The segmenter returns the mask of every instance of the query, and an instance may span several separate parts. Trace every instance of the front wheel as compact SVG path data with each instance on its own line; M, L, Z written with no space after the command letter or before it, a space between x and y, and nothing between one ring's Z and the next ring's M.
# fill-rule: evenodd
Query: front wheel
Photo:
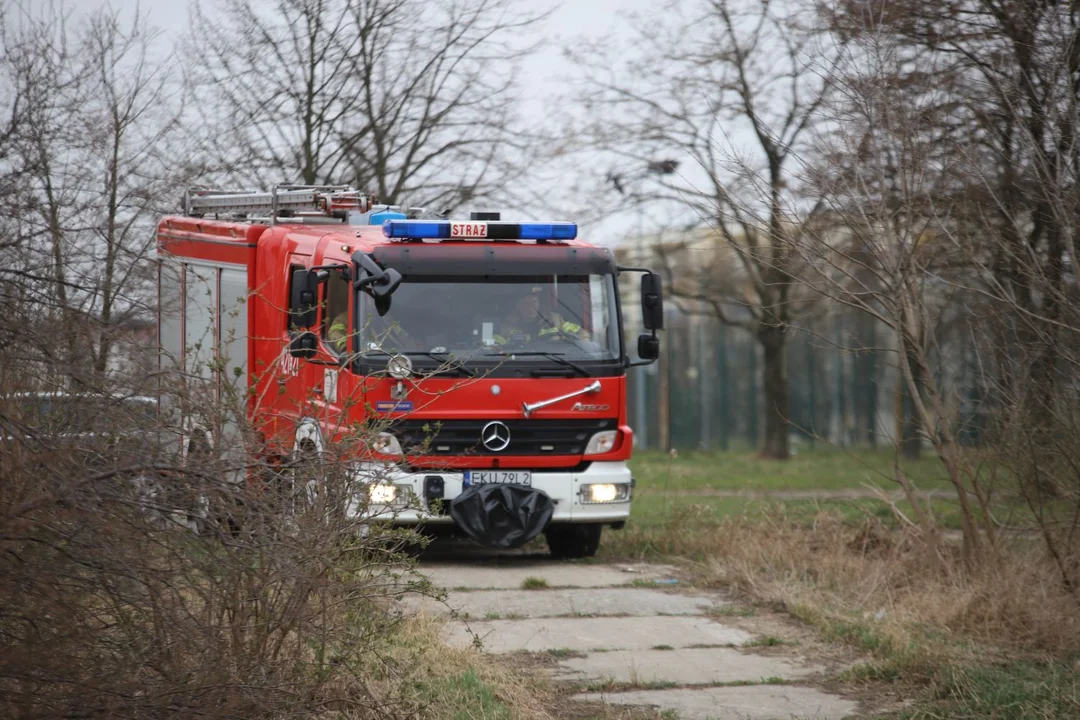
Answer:
M587 525L558 525L549 527L545 533L548 546L553 558L562 559L569 559L591 557L595 555L599 546L603 526L599 524L589 524Z

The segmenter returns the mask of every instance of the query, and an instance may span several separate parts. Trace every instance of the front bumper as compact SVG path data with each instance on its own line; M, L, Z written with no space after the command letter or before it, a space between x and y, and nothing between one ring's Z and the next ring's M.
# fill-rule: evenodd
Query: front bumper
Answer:
M462 471L441 472L434 470L415 472L404 472L399 469L366 464L359 467L358 471L364 481L406 487L410 490L411 499L405 508L371 503L367 510L367 516L387 521L395 525L455 525L447 510L449 503L463 491L464 475ZM551 523L616 523L628 520L632 496L624 502L598 503L582 503L581 486L594 483L627 484L632 483L630 471L625 462L594 462L581 472L532 470L532 487L547 494L555 504ZM434 477L441 478L443 487L441 512L438 503L425 499L425 480Z

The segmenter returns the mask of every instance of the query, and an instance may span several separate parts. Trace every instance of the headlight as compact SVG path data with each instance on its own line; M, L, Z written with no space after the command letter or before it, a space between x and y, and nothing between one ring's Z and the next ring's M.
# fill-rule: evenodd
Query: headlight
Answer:
M601 454L609 452L614 448L618 438L619 431L612 430L599 432L593 435L588 442L583 455L590 455Z
M405 355L398 354L390 357L388 361L387 370L389 375L393 378L398 380L402 380L411 376L412 372L412 363L410 358Z
M398 440L392 433L386 432L381 432L369 443L372 450L378 453L389 455L403 455L403 451Z
M397 495L397 487L389 484L374 484L369 489L369 496L371 504L384 505L392 504Z
M581 486L581 502L586 504L593 503L606 503L625 502L629 500L630 492L630 485L625 483L614 484L608 483L588 484Z
M370 504L386 506L393 505L402 506L408 503L410 490L409 486L396 485L385 483L376 483L369 486L368 492Z

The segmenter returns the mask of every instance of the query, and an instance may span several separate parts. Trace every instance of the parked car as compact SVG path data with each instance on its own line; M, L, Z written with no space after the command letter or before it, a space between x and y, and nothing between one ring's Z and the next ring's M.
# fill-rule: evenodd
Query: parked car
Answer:
M151 440L156 433L157 402L155 398L133 395L52 391L12 393L0 396L0 441L11 443L22 443L32 450L77 451L95 466L102 461L114 460L119 451L147 451L152 449Z

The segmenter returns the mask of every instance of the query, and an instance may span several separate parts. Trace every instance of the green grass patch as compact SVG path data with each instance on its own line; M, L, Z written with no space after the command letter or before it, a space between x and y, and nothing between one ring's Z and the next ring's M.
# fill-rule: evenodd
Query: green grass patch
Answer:
M689 490L788 490L861 488L868 482L883 486L892 486L894 455L891 449L861 449L845 451L823 446L802 449L788 461L761 460L753 452L681 452L674 459L662 451L647 451L636 453L630 463L640 489ZM922 490L950 488L947 475L939 460L929 453L918 460L901 463L905 472Z
M511 710L496 697L495 690L487 684L471 668L459 674L425 683L423 687L425 698L432 706L448 709L457 709L452 715L445 715L453 720L509 720L512 716Z
M788 462L762 460L748 452L684 452L673 458L663 452L641 452L630 461L637 481L631 517L622 531L607 533L601 547L601 559L682 557L701 561L709 555L708 542L693 543L693 535L703 537L729 519L812 525L825 513L855 527L868 518L875 518L888 530L901 525L888 502L874 497L806 497L807 492L865 491L868 482L894 493L899 487L891 481L893 457L891 450L855 450L850 452L820 447L802 451ZM922 491L945 490L946 496L933 498L931 506L943 530L960 530L961 514L943 466L937 458L927 453L922 459L902 464L907 474ZM1024 527L1033 525L1029 509L1005 487L995 494L994 516L1009 526ZM896 507L911 520L916 516L907 500L896 500ZM709 495L709 491L776 493L772 495ZM795 491L803 495L787 498L782 493Z
M525 578L522 583L521 588L525 590L532 590L547 589L549 586L547 580L540 577L531 576Z
M756 609L750 606L732 605L722 605L710 608L705 611L705 614L714 617L752 617L756 615Z
M742 517L750 519L761 519L778 516L795 523L810 523L821 512L835 513L848 522L857 522L868 516L878 517L888 528L898 524L888 502L871 498L839 499L835 498L811 499L694 496L654 491L642 491L634 496L631 521L645 527L663 526L675 515L691 509L704 519L718 522L728 517ZM958 504L952 499L936 498L931 502L943 527L950 529L959 529L961 525ZM909 503L901 500L895 504L910 519L913 511Z
M840 673L840 679L857 682L878 682L893 683L901 679L899 669L891 662L859 662Z
M680 684L672 681L658 680L631 682L619 681L609 677L597 680L583 685L581 689L587 692L618 692L641 689L658 690L680 687Z
M754 639L748 642L743 644L743 647L771 647L783 645L786 643L783 639L773 636L762 636Z
M670 645L663 644L657 645L650 648L654 650L665 651L669 651L674 650L674 647Z
M917 638L914 634L898 636L883 632L881 627L866 620L825 615L816 609L803 604L791 604L788 609L791 614L811 626L819 630L826 639L847 643L878 658L877 671L883 675L889 675L927 678L931 676L937 660L931 647L938 645L927 638Z
M857 682L913 682L927 687L929 692L921 693L912 709L888 715L892 720L935 720L943 717L952 720L1066 720L1080 717L1080 673L1059 663L1020 661L1001 664L961 662L954 658L973 655L970 648L960 654L961 644L954 642L944 645L934 632L913 633L909 642L901 642L863 621L826 618L815 610L804 606L792 606L791 613L820 629L825 638L845 642L873 655L874 659L854 665L843 672L839 679Z
M932 700L912 710L895 715L896 719L917 720L946 717L952 720L1073 720L1080 717L1080 673L1058 664L1023 662L994 666L949 666L937 674L932 685Z

